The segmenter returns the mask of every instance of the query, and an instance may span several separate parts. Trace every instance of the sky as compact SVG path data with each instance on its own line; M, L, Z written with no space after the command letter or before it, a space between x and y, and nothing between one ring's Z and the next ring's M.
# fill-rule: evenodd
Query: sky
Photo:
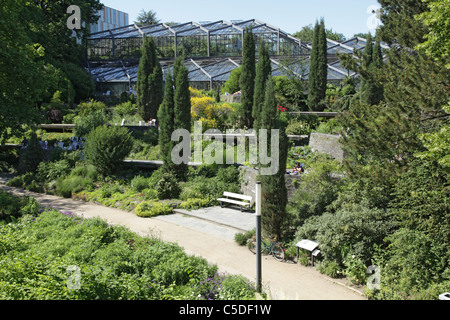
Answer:
M369 29L371 14L368 8L372 6L380 6L377 0L314 0L307 1L301 0L192 0L105 0L101 2L106 6L128 13L130 24L134 22L142 8L146 11L153 10L160 22L177 22L182 23L192 21L196 22L226 20L242 20L257 19L279 28L284 31L292 34L302 29L302 27L310 24L314 25L317 20L323 17L326 28L342 34L347 38L351 38L355 33L366 33L373 30Z

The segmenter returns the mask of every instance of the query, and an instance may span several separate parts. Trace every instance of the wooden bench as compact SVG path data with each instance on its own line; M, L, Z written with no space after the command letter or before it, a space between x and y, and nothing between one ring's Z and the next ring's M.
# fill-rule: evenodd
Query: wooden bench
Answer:
M241 210L242 212L244 208L244 207L249 208L253 205L253 201L251 196L247 196L245 195L228 192L224 192L223 194L223 198L216 199L221 202L221 206L222 208L224 203L228 203L240 206Z

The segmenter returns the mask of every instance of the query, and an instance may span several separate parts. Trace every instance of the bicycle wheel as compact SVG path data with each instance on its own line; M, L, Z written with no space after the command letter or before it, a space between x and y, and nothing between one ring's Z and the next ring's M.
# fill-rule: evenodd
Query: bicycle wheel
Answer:
M256 254L256 240L254 239L248 239L247 242L247 246L250 251L254 254Z
M274 243L271 248L271 252L274 258L278 261L284 261L285 259L285 251L280 243Z

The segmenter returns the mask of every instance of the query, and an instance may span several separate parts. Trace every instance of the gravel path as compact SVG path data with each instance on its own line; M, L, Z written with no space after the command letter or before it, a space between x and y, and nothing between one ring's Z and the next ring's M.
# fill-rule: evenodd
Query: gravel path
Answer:
M186 253L204 258L211 263L217 265L220 272L242 275L255 282L256 274L256 257L245 247L238 246L233 239L235 233L252 229L255 221L254 214L247 212L242 213L238 210L230 209L212 208L195 211L180 211L172 215L153 218L141 218L130 212L85 202L48 195L29 192L21 189L13 188L0 184L0 188L18 195L31 195L44 205L51 206L63 211L71 211L86 218L98 217L116 225L122 225L139 234L157 236L165 241L175 243L184 248ZM269 292L271 299L332 300L365 300L364 296L359 292L336 280L324 276L311 267L307 267L291 262L278 262L269 256L262 256L262 280L265 291ZM211 223L210 219L217 220ZM0 183L5 182L0 179Z

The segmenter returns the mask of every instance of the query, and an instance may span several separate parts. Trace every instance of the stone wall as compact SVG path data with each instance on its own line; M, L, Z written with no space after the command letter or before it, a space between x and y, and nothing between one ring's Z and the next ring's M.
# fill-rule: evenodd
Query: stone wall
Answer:
M251 196L255 199L255 188L258 171L255 169L244 166L240 166L239 169L241 172L242 179L241 186L241 192L246 195ZM288 199L291 199L294 194L295 190L294 184L294 180L301 181L301 175L290 175L286 174L285 177Z
M339 161L343 161L345 157L345 153L341 146L339 142L340 136L332 135L328 134L314 133L310 133L309 144L312 150L327 154Z

